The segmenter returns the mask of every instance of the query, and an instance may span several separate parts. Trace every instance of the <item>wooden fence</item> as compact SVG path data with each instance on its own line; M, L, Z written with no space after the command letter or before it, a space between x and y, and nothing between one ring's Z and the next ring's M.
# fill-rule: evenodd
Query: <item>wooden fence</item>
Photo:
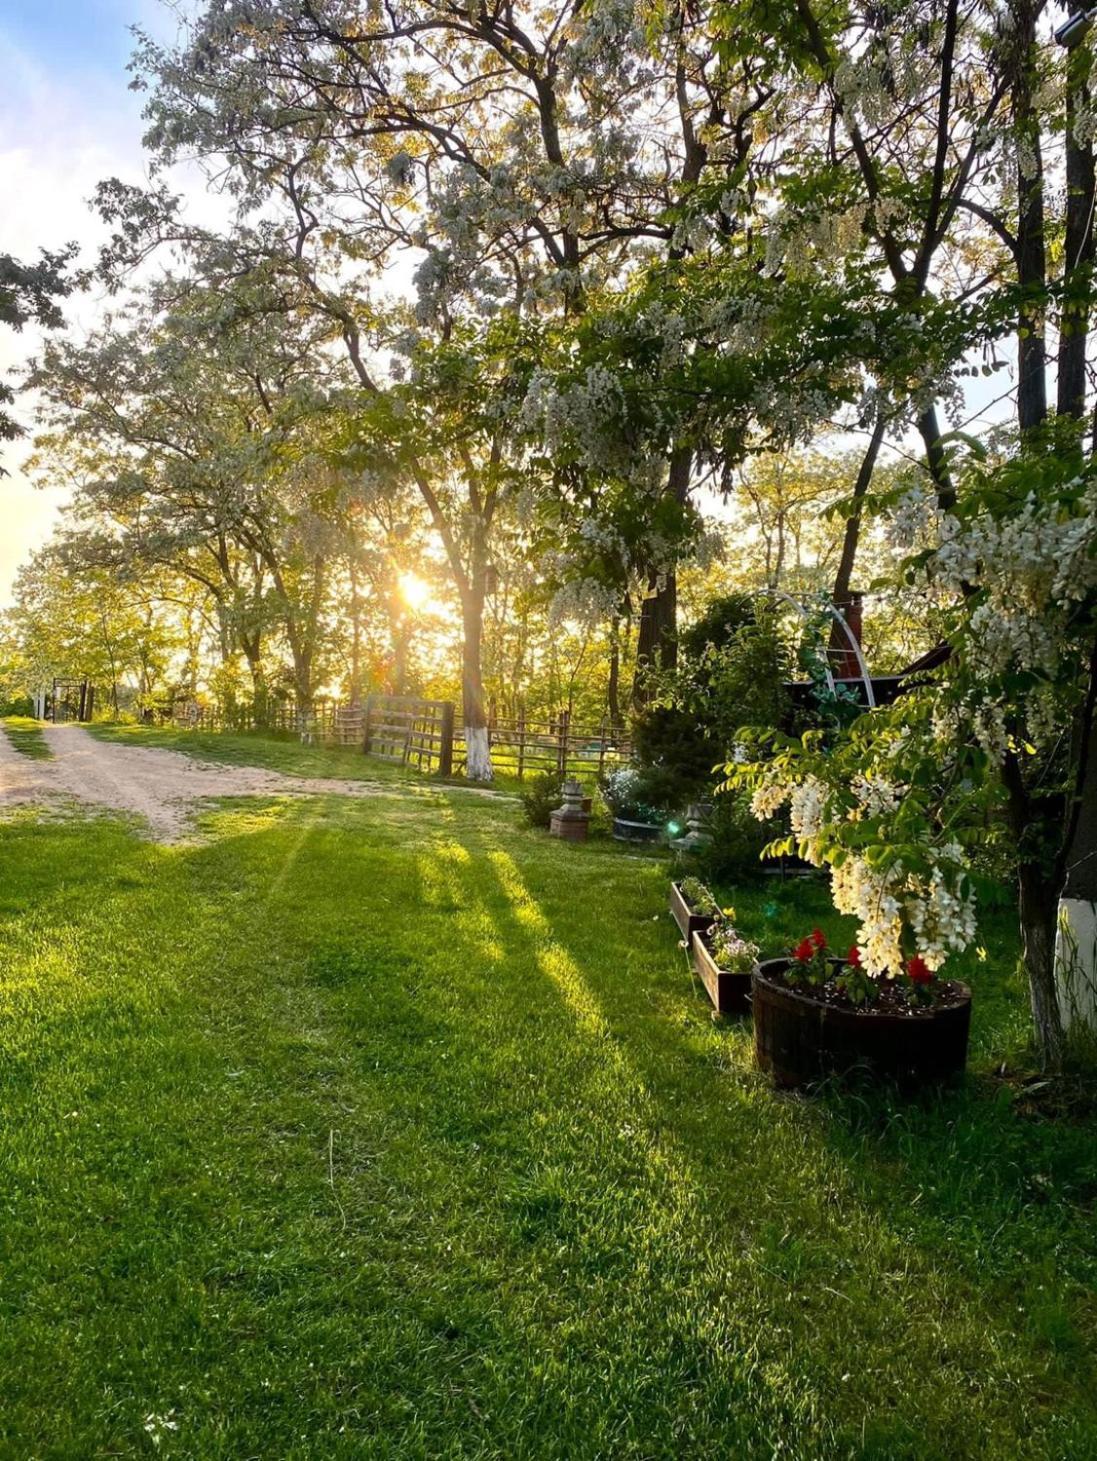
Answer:
M361 747L369 755L446 776L465 770L466 754L463 727L452 702L372 694L359 706L319 700L302 716L292 701L273 702L260 722L249 709L237 710L183 703L174 707L172 720L178 727L209 731L269 730L298 736L306 743ZM547 771L562 778L572 774L590 782L631 758L630 737L604 719L598 727L574 723L567 709L545 719L528 719L523 712L511 720L490 714L488 726L493 764L498 771L520 779Z
M440 775L450 776L454 769L455 723L454 705L450 702L371 694L366 699L362 738L365 753L403 764L412 764L422 771L437 771Z
M604 719L597 727L575 723L566 709L545 720L529 719L522 713L510 720L489 716L489 737L493 764L498 771L524 779L527 774L551 772L560 777L576 775L585 780L601 777L605 771L628 761L631 754L631 741L627 734Z

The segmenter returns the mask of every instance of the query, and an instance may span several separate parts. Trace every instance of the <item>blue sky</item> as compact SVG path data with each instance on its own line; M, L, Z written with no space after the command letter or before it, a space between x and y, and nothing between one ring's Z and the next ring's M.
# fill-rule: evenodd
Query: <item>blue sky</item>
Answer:
M144 9L143 21L149 19L149 7L127 0L5 0L0 28L14 44L60 74L68 70L78 74L90 71L118 74L124 67L131 48L131 38L127 29Z
M87 202L99 180L116 174L137 183L143 178L141 98L129 90L126 66L133 43L128 27L137 21L164 39L175 35L176 17L156 0L0 0L0 198L0 251L33 258L39 247L58 247L73 239L92 251L101 233ZM13 573L32 548L44 542L68 493L61 486L43 491L33 487L20 468L28 447L18 444L0 451L0 461L10 474L0 480L0 606L7 601ZM17 369L38 344L32 332L17 336L0 332L0 369ZM94 324L106 301L92 293L72 302L66 312L77 330ZM25 424L31 425L31 403L23 397L19 412Z

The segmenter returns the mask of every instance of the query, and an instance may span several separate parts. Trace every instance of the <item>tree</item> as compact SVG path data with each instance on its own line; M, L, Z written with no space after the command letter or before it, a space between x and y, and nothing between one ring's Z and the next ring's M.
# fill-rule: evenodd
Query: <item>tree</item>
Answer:
M270 633L283 635L293 657L295 697L303 714L311 706L321 648L321 626L329 589L328 560L338 543L339 481L321 459L316 434L337 383L314 335L293 333L292 321L250 312L246 295L217 293L191 280L184 304L165 309L156 293L134 302L127 317L108 324L82 344L64 341L49 344L32 378L44 397L51 432L41 443L37 466L41 474L67 475L77 489L67 550L71 565L114 569L121 577L144 565L165 565L205 588L216 605L223 660L242 648L251 672L254 704L261 720L268 694L263 646Z
M47 330L59 328L64 321L57 300L67 297L78 284L76 277L66 272L76 253L76 245L70 245L67 249L54 253L43 250L37 264L22 264L9 254L0 254L0 322L18 332L31 322ZM23 435L23 429L6 408L15 400L14 390L5 382L0 380L0 440L13 440Z

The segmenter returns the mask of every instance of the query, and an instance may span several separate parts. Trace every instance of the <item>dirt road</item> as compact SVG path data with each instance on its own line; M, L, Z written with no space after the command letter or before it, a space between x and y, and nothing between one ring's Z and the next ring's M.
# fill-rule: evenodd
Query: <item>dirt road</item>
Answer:
M294 777L265 769L201 762L175 751L101 742L76 725L46 726L44 733L54 759L37 761L22 755L0 732L0 808L67 798L95 807L135 815L143 820L154 840L167 843L180 841L193 834L193 818L203 802L216 797L337 794L356 798L399 793L374 783L347 779Z

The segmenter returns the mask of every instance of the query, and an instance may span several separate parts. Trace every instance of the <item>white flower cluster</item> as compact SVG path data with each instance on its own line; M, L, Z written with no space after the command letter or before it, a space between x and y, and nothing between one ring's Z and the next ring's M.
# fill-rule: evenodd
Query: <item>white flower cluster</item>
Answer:
M837 910L858 919L858 943L865 971L870 975L898 974L902 965L901 938L904 906L887 873L872 867L861 857L850 856L831 870L832 899Z
M890 547L902 551L909 551L922 542L927 534L937 524L937 507L935 495L925 486L915 486L906 492L893 507L885 523L885 537Z
M563 583L553 597L550 612L550 620L555 626L567 622L585 625L593 625L613 619L620 611L621 591L610 585L591 578L582 578Z
M961 850L957 847L946 847L939 852L941 859L928 879L907 872L899 861L883 867L871 866L860 856L850 856L832 871L832 898L837 909L858 919L858 944L867 974L897 976L903 969L902 931L905 923L913 932L918 952L932 971L942 967L951 953L963 952L977 934L973 893L964 885L960 866Z
M873 817L886 815L896 810L900 803L903 789L887 778L871 772L865 775L855 777L850 785L859 806L851 813L851 817L858 820L865 816Z
M937 970L945 963L950 953L963 951L977 935L974 896L963 884L959 869L962 852L958 845L942 848L942 856L947 860L935 868L928 882L912 879L910 891L904 902L906 914L918 944L918 950L930 969Z
M831 868L831 890L835 909L858 919L857 942L867 974L895 977L903 970L903 927L914 933L918 952L932 970L942 967L950 953L961 952L976 936L974 897L963 881L963 850L953 843L937 848L927 842L924 851L932 866L929 874L912 872L899 858L871 863L861 852L849 852ZM824 783L810 774L787 782L772 768L762 769L751 800L752 812L760 821L772 816L788 802L792 829L796 837L809 840L804 853L816 866L823 866L822 851L809 843L835 816L835 800ZM881 776L866 773L851 784L856 803L843 814L851 822L868 815L885 815L899 806L903 787Z
M752 814L759 821L769 820L787 803L793 788L784 784L771 774L764 772L762 781L757 785L753 792L750 805Z
M816 778L809 776L793 788L789 797L790 820L793 833L799 838L811 838L817 835L827 818L828 806L827 788Z
M932 582L957 596L970 586L983 590L984 600L972 615L968 626L974 656L989 675L998 675L1013 666L1051 675L1056 672L1070 637L1061 632L1063 618L1077 602L1097 586L1097 489L1091 484L1082 496L1077 514L1067 516L1056 504L1046 505L1031 495L1018 514L999 519L984 514L967 523L947 514L940 520L940 543L929 566Z

